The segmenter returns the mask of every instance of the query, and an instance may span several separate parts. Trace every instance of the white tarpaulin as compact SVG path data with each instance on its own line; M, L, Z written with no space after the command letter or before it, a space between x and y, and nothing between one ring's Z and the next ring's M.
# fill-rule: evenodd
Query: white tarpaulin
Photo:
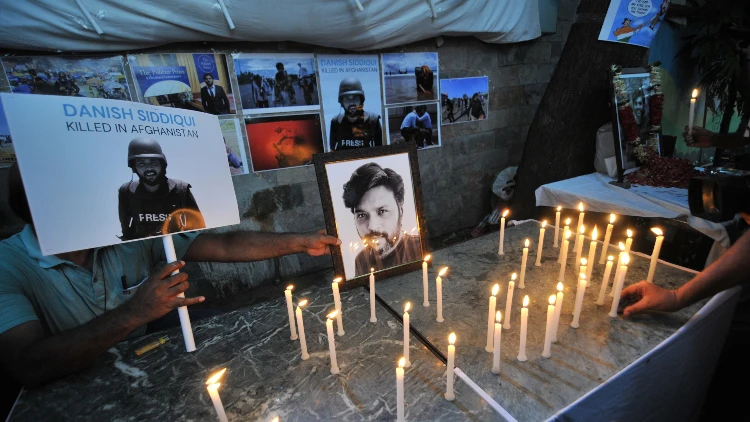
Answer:
M322 46L358 50L368 50L402 45L440 35L458 36L472 35L485 42L504 43L527 41L541 35L537 0L412 0L390 1L359 0L363 10L359 10L356 0L314 0L252 1L224 0L228 14L237 28L230 29L218 0L182 0L178 2L91 0L81 0L81 4L90 16L90 20L75 1L38 0L33 2L0 0L0 46L13 49L55 51L114 51L139 49L177 42L204 41L250 41L254 42L293 41ZM95 31L92 21L102 30L101 36Z

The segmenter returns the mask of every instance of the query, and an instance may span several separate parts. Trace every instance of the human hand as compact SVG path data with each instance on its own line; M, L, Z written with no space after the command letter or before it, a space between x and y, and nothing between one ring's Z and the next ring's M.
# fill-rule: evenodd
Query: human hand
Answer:
M621 295L621 301L625 303L632 303L625 307L622 313L626 317L649 310L662 311L675 311L681 309L676 294L676 290L668 290L643 280L622 290Z
M185 263L181 260L167 264L162 264L140 285L132 299L125 303L132 315L138 320L140 326L161 317L177 307L196 304L206 300L203 296L192 298L177 297L178 295L185 292L189 286L187 273L181 272L175 275L170 275L174 271L184 267Z
M692 131L689 131L688 125L684 128L683 137L687 146L698 148L706 148L715 146L713 137L714 133L701 127L693 126Z
M311 256L320 256L330 254L330 245L341 245L341 240L333 236L327 235L325 229L322 229L318 231L302 234L299 239L301 250Z

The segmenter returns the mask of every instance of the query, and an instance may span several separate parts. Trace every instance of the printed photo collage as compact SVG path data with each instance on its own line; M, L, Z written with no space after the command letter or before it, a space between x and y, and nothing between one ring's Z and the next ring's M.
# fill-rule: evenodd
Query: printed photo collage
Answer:
M72 57L58 56L8 57L1 58L0 92L115 99L204 112L219 116L227 155L227 163L232 176L312 164L312 155L318 153L415 141L418 148L433 148L441 145L440 125L487 118L487 77L440 80L438 54L434 52L372 55L319 55L308 53L241 53L229 55L218 53L168 53L121 56ZM0 166L7 166L16 160L12 140L0 104ZM476 106L471 105L474 98L480 99Z

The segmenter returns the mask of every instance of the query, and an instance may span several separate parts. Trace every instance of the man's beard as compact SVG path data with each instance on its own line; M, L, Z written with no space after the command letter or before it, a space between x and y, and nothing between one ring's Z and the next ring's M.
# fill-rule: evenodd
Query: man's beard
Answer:
M166 178L164 172L158 173L154 171L148 171L143 174L143 176L139 175L139 180L143 183L150 186L156 186L162 183ZM148 180L152 175L156 175L152 180Z
M363 106L349 106L346 110L346 115L349 117L358 117L362 115L363 113Z
M400 239L401 229L401 217L399 217L399 221L395 232L392 236L384 232L371 232L366 236L362 240L367 242L373 252L377 254L382 258L390 254L394 249Z

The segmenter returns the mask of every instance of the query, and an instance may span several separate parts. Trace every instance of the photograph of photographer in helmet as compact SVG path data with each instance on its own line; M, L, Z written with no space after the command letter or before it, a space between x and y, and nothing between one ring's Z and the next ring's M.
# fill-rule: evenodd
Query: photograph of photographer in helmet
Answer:
M318 64L323 102L323 111L328 139L327 150L332 151L374 147L383 145L383 136L381 112L382 105L378 55L318 55Z

